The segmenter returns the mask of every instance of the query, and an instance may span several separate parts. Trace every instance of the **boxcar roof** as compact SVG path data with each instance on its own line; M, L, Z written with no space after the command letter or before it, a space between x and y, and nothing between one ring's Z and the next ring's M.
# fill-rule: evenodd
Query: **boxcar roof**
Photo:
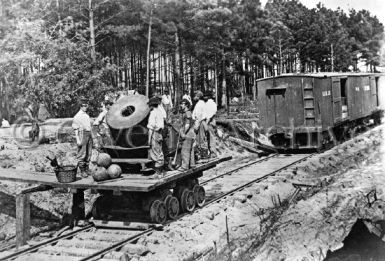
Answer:
M284 74L277 76L270 77L258 79L257 81L262 81L276 78L295 77L303 77L322 78L339 77L358 76L385 76L385 74L383 73L366 73L358 72L360 73L348 72L341 73L333 72L324 72L322 73L294 73Z

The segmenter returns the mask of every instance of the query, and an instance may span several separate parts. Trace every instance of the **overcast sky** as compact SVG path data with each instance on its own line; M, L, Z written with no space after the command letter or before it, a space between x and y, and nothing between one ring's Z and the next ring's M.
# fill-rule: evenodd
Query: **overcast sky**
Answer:
M334 10L338 7L342 8L346 13L350 9L360 10L365 9L369 11L373 15L377 16L377 17L384 26L385 24L385 0L298 0L302 3L309 8L315 8L318 2L322 2L325 6ZM268 0L261 0L263 6Z

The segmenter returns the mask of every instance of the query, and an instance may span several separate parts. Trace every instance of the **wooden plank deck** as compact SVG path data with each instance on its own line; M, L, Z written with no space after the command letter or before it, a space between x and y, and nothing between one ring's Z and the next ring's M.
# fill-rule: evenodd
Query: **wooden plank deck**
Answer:
M165 178L157 179L152 179L142 174L123 174L121 178L105 181L99 183L94 181L91 176L85 179L78 178L75 182L69 183L59 183L54 173L45 173L21 171L10 169L0 169L0 181L4 180L34 184L38 184L38 187L28 188L16 195L16 246L19 247L25 245L30 236L30 212L29 193L48 189L56 187L71 188L72 198L71 224L75 224L80 220L85 218L84 189L105 190L111 190L115 193L119 193L123 191L140 192L148 192L162 186L166 186L185 177L195 177L201 175L202 171L214 167L219 163L231 159L231 157L224 157L200 163L194 168L184 172L176 171L166 172Z
M74 189L85 189L108 190L122 191L141 192L148 192L167 184L214 167L221 162L231 159L231 157L227 157L223 158L219 158L211 160L205 163L199 164L194 168L183 172L177 171L172 171L166 172L164 177L159 179L151 179L150 177L143 174L123 174L122 177L115 180L104 181L99 183L94 181L92 177L82 179L78 177L76 181L71 183L60 183L58 182L54 173L49 173L29 172L10 169L0 169L0 180L4 180L35 184L40 184L54 187L58 187Z

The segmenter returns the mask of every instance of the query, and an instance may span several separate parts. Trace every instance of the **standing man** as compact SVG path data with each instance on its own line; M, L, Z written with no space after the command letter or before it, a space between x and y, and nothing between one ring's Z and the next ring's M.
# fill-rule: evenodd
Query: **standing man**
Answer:
M26 108L24 109L26 113L27 119L27 121L32 123L32 126L30 131L29 132L29 137L33 143L36 140L34 139L38 139L40 130L38 122L38 106L33 103L34 102L27 101L26 104Z
M164 94L162 96L162 104L164 109L165 109L167 116L167 118L170 117L171 110L173 106L172 101L171 94L170 96L169 92L167 88L164 92Z
M189 101L190 105L190 109L191 111L192 101L192 100L189 94L189 91L186 89L184 92L184 94L182 98L182 100L185 99L188 101Z
M78 164L79 168L81 172L81 177L84 178L88 177L89 162L91 158L92 152L92 148L91 123L90 116L86 113L88 108L88 104L85 99L81 99L81 106L79 112L75 115L73 120L72 127L75 131L75 135L78 148L77 156Z
M139 93L137 87L133 88L135 89L129 90L127 91L127 95L138 95Z
M196 135L196 143L195 141L196 152L198 156L200 159L203 153L202 152L206 144L205 139L205 132L203 128L202 123L204 121L205 117L205 103L203 99L203 93L200 91L196 91L194 98L194 100L196 103L192 114L192 118L194 121L194 128Z
M217 105L213 99L212 95L213 96L211 91L206 91L204 95L205 106L204 115L204 124L205 132L207 140L207 144L210 155L210 157L215 158L217 157L216 143L215 134L215 129L216 123L214 118L217 112Z
M99 147L107 145L112 145L112 140L110 130L106 120L106 115L113 103L111 100L106 100L104 103L104 107L102 111L96 119L93 124L94 127L97 128L97 134L96 134L98 142L97 146Z
M150 108L150 113L147 126L148 130L148 143L150 147L148 151L149 158L155 163L155 174L152 178L162 178L162 170L164 163L164 156L162 148L162 143L163 139L162 132L164 128L164 117L159 107L159 98L154 97L149 100L148 104Z
M182 160L181 167L177 170L185 171L191 168L195 167L195 159L193 143L194 143L196 135L194 129L194 122L192 118L192 114L190 110L191 104L186 98L181 101L182 119L182 126L180 130L180 136L183 141L182 144L181 156Z
M2 119L1 126L3 128L10 128L10 124L9 123L6 119Z

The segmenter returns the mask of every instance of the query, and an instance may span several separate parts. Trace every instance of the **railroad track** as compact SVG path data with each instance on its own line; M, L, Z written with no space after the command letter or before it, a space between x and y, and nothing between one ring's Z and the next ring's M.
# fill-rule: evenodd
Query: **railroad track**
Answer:
M157 228L149 228L143 231L135 231L123 229L108 229L96 228L90 225L86 227L40 243L25 249L15 252L11 252L6 256L0 257L0 260L26 260L31 261L35 260L70 261L74 260L78 261L99 260L106 261L119 260L123 254L119 250L127 244L136 242L142 236L152 233ZM248 163L224 173L202 181L200 184L205 187L207 200L203 208L239 191L256 183L260 182L277 173L311 157L314 154L297 154L286 156L279 154L274 154ZM185 213L178 216L180 218L194 213ZM170 224L174 221L170 221L164 225ZM219 192L217 187L221 187ZM237 175L231 175L237 172ZM243 169L242 173L238 172Z

